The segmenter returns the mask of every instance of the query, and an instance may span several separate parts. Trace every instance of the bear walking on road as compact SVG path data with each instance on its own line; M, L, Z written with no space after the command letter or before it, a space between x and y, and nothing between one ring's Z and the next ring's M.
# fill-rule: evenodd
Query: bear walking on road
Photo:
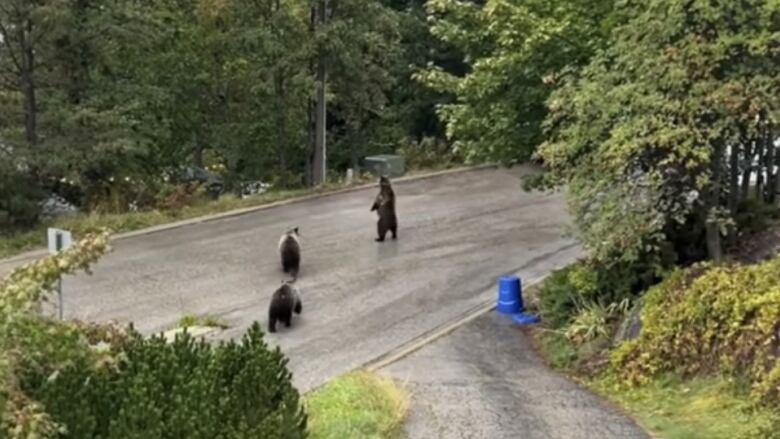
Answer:
M283 281L281 286L275 291L271 299L269 310L268 332L272 333L276 332L276 322L283 322L287 328L291 326L293 312L299 315L302 311L302 305L299 293L295 287L289 281Z
M287 231L281 236L278 247L281 259L282 268L284 272L290 274L294 280L296 279L299 271L301 256L301 251L299 239L299 231L298 226Z

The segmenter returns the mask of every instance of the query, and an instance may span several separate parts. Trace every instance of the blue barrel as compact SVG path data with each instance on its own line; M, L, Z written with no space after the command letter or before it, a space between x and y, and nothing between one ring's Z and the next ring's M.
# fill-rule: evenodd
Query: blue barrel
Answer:
M515 314L523 311L524 307L522 297L522 289L520 277L510 275L499 278L498 287L498 296L497 311L504 314Z

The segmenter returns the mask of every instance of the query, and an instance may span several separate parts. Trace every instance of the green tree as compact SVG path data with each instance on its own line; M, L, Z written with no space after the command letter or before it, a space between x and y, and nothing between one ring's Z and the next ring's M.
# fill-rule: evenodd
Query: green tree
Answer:
M626 3L618 13L629 19L613 31L608 49L598 54L582 72L565 79L565 85L550 97L547 125L551 136L538 153L550 172L551 182L570 185L569 199L581 239L598 260L635 260L648 252L658 255L666 239L689 225L702 232L693 238L699 246L706 244L708 256L717 260L722 256L722 238L734 221L732 208L740 199L731 182L745 169L739 157L753 158L754 152L745 152L750 144L773 151L771 128L776 121L780 92L780 72L777 68L780 4L765 0L709 1L654 0L640 4ZM767 163L765 157L759 159L759 172L776 179L773 163Z
M546 1L489 0L483 3L457 0L433 0L428 3L432 33L464 54L469 70L463 75L458 75L434 65L416 75L421 81L438 91L455 94L456 102L440 106L440 113L447 126L447 134L470 160L495 160L510 162L527 160L543 139L541 125L547 113L545 101L555 86L560 75L568 68L583 65L602 44L613 1L583 2L566 0Z
M350 165L354 167L360 156L372 150L370 145L383 142L376 135L376 122L383 119L390 92L397 79L393 74L393 68L400 55L399 17L395 11L376 0L328 0L326 25L313 27L315 39L313 67L322 59L326 65L327 79L329 145L331 167L343 169Z
M0 31L3 48L0 64L2 73L0 114L5 122L0 133L2 140L12 151L15 160L22 162L33 184L56 192L65 180L79 184L87 172L99 165L133 149L131 128L122 115L122 105L107 99L103 92L110 89L107 83L98 79L106 66L101 54L107 43L101 38L110 35L117 22L114 16L115 4L90 0L38 0L19 2L5 2L0 9Z
M314 90L313 81L308 72L308 62L312 49L310 42L306 43L309 17L305 2L258 1L238 0L232 4L234 19L233 24L237 29L237 38L241 41L239 62L243 65L241 84L245 101L238 104L246 110L246 142L239 142L240 149L233 152L234 163L240 160L245 168L270 168L280 184L300 183L306 151L306 120L307 102ZM255 177L272 178L267 173Z
M52 190L87 210L123 211L131 206L154 208L172 190L165 176L182 165L202 166L223 174L230 188L245 180L270 180L279 186L298 185L310 164L312 149L311 102L319 59L327 64L331 166L339 170L354 165L364 154L393 151L405 136L436 133L439 127L431 121L432 107L443 96L410 80L412 71L443 52L425 28L420 1L336 0L328 2L327 20L321 27L312 21L314 7L320 2L264 0L8 0L0 5L0 89L0 138L3 150L14 161L5 164L15 174L0 185L0 192L22 180L36 186L19 206L20 191L0 194L5 215L12 211L28 219L3 220L4 225L32 224L39 197Z

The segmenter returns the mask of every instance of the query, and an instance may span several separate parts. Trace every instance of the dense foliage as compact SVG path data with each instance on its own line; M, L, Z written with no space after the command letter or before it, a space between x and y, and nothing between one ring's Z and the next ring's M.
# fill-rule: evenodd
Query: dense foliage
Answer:
M644 289L653 284L656 279L652 266L637 264L620 264L609 267L601 266L593 260L582 260L577 263L553 272L543 283L539 293L539 305L542 316L547 325L553 328L565 328L578 312L593 306L607 307L613 304L617 304L626 299L632 299L638 296Z
M432 0L427 3L433 34L460 50L465 56L468 67L466 72L454 71L435 64L416 75L419 80L436 90L455 95L455 101L441 105L438 111L447 125L447 135L456 141L456 145L470 160L493 160L511 163L528 159L543 140L541 125L547 114L545 102L563 70L584 64L603 43L605 31L611 26L608 20L614 0L602 0L585 3L577 0L558 0L553 2L541 0L488 0L482 3L463 0Z
M630 383L643 383L663 372L674 372L684 375L708 373L720 373L746 379L751 383L755 399L774 404L780 404L780 336L778 323L780 319L780 256L767 262L748 266L697 266L687 270L679 270L648 293L642 316L643 329L639 338L625 343L612 356L612 363L617 374Z
M232 0L34 0L9 0L0 10L0 213L0 228L20 228L37 220L39 201L52 192L85 209L111 213L137 209L169 207L166 202L186 165L205 168L223 178L228 190L239 188L242 182L262 180L281 187L302 185L311 165L315 69L320 61L326 63L330 168L340 172L367 154L393 151L428 137L437 138L441 130L434 118L434 103L447 98L411 80L411 73L431 59L457 59L429 35L420 1L341 0L330 3L324 25L315 18L318 2L303 0L278 1Z
M107 233L89 236L67 251L32 263L18 269L0 281L0 435L14 438L51 437L61 428L52 419L40 402L30 398L21 382L21 377L36 365L48 368L53 371L66 366L74 361L84 361L92 356L89 348L73 327L50 321L39 316L36 312L40 303L52 289L60 275L88 269L100 256L109 250Z
M586 67L568 78L549 100L550 114L546 123L550 136L538 151L555 183L570 185L570 209L577 223L579 236L597 260L640 261L645 253L660 255L666 242L672 241L680 261L701 258L701 252L684 247L689 243L704 247L709 258L720 259L723 251L722 237L734 231L734 219L740 203L752 197L763 202L775 203L778 182L774 140L780 106L780 71L776 65L780 47L780 7L777 2L762 0L739 1L657 0L645 2L626 2L619 11L624 21L613 30L606 49L597 53ZM751 193L750 177L756 176L755 195Z
M286 366L287 361L278 349L269 349L256 322L239 343L231 342L213 346L184 334L168 344L162 336L145 338L134 331L107 325L90 325L50 320L35 311L60 274L87 268L108 250L108 234L87 237L67 251L18 269L0 282L0 438L163 438L180 437L203 438L304 438L306 430L306 417Z
M231 438L304 438L306 429L306 417L299 402L298 392L292 387L290 373L286 368L286 360L278 349L270 350L264 341L260 326L256 322L239 343L231 342L213 347L203 340L197 341L185 333L169 344L162 335L147 339L134 332L111 344L112 363L103 362L97 368L86 358L55 371L39 368L27 369L21 381L28 394L45 406L53 421L67 429L63 437L84 439L93 438Z

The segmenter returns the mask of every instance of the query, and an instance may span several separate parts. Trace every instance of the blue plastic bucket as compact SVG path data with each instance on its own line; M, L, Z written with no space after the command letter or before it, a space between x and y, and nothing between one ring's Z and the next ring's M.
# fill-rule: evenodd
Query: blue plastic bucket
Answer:
M515 314L523 311L524 307L522 297L522 288L520 278L516 276L504 276L499 278L498 287L498 294L497 311L504 314Z

